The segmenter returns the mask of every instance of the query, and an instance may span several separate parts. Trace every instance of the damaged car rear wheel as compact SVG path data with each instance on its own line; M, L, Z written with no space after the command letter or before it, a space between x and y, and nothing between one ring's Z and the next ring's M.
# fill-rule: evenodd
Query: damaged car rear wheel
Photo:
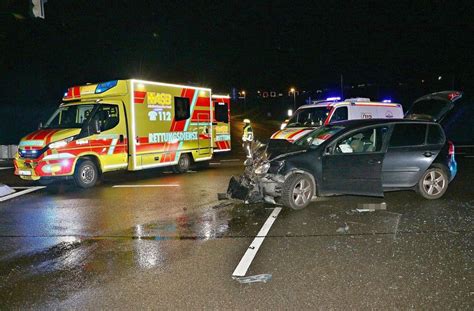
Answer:
M295 210L299 210L305 208L310 202L314 194L314 189L312 181L309 177L303 174L295 174L290 176L289 176L282 186L281 199L280 197L281 202L284 206L289 207Z

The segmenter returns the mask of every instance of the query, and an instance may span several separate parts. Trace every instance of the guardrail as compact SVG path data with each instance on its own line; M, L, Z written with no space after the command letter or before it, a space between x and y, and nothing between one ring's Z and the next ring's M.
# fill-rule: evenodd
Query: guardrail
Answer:
M16 145L0 145L0 159L13 159L18 150L18 146Z

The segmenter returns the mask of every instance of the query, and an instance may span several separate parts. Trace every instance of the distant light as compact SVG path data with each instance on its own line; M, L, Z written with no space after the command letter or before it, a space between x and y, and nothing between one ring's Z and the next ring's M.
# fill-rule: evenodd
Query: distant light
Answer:
M442 78L442 76L438 76L438 80L441 80Z
M426 81L423 79L422 78L421 83L424 83Z
M295 88L292 88L291 87L290 92L295 93Z
M243 90L242 92L241 90L241 94L244 95L247 93Z
M341 97L329 97L325 100L330 101L337 101L341 100Z
M392 102L391 99L385 99L381 101L384 103L391 103Z
M292 109L288 109L288 115L290 118L293 114L293 110Z

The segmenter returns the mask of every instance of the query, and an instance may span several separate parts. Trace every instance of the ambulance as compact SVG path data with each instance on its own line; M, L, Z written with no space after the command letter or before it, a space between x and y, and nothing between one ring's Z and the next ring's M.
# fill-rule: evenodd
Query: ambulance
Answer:
M311 104L302 106L298 108L289 120L282 124L281 129L271 136L271 140L285 140L291 143L308 134L318 127L340 121L359 119L402 119L404 116L402 105L395 103L387 102L373 102L368 98L351 98L340 101L340 98L328 98L327 100L317 101Z
M36 131L24 137L19 144L19 149L14 161L15 174L26 180L37 180L44 185L60 178L73 179L78 186L84 188L93 187L103 173L119 170L134 171L151 168L171 166L176 173L186 172L193 163L205 163L211 159L215 151L230 150L230 102L225 96L213 97L210 89L206 88L130 79L131 80L115 80L102 83L71 87L64 95L63 102L46 123Z

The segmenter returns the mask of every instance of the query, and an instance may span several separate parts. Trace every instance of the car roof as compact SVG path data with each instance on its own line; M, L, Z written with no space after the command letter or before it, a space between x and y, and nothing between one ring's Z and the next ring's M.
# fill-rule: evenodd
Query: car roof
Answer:
M426 124L439 124L431 121L423 120L398 119L354 119L354 120L335 122L330 124L329 126L342 126L348 129L381 124L391 124L396 123L413 124L417 124L421 123Z

